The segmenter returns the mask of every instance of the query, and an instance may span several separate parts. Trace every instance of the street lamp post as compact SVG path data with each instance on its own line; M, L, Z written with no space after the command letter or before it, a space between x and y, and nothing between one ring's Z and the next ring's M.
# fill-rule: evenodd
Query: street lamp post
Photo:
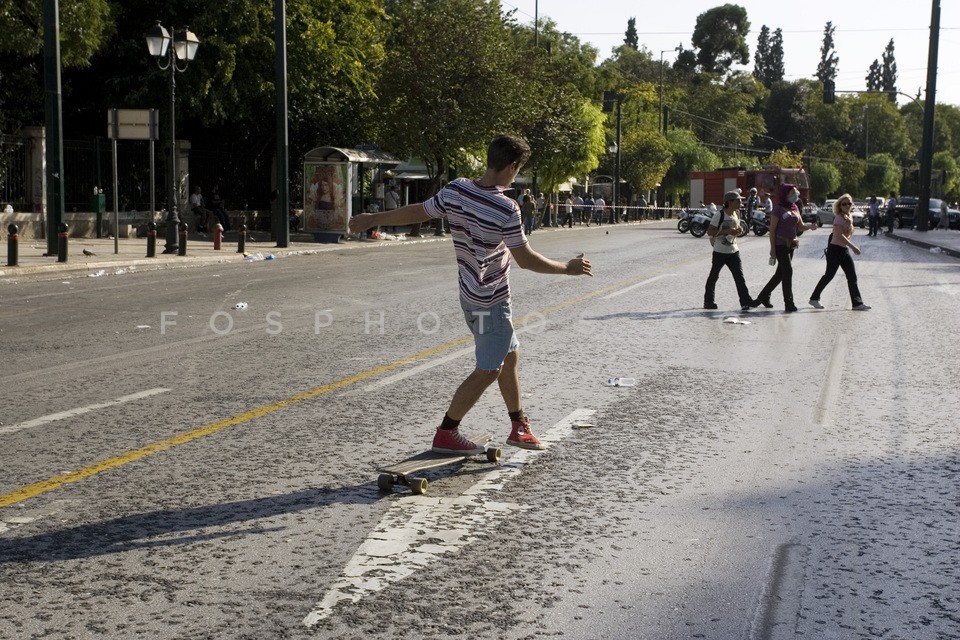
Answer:
M177 206L177 168L175 111L176 73L185 71L190 61L194 59L200 42L195 35L187 29L175 30L172 36L158 21L144 35L150 55L154 56L160 69L170 71L170 185L166 221L166 242L163 254L178 254L178 227L180 222ZM181 68L178 64L178 60L185 62Z
M658 92L659 100L658 130L663 131L663 54L670 51L678 51L682 49L682 43L675 49L660 50L660 63L659 86Z

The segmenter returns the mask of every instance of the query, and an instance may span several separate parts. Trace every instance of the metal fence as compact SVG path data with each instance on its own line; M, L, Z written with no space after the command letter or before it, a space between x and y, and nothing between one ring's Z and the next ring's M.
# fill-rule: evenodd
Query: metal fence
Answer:
M216 150L190 149L189 154L190 184L202 186L208 196L213 184L219 184L228 209L269 209L272 157ZM108 138L97 137L89 140L64 140L63 145L64 211L90 211L93 187L101 188L106 196L107 210L113 209L113 194L112 143ZM121 211L148 211L150 204L150 146L148 141L122 140L117 142L118 202ZM29 192L29 139L21 136L0 134L0 208L9 202L16 211L31 211L33 207ZM169 147L155 143L155 204L159 211L167 206L169 186L168 179Z
M9 204L17 211L28 211L32 209L28 192L28 180L27 141L23 137L0 134L0 208L4 205Z

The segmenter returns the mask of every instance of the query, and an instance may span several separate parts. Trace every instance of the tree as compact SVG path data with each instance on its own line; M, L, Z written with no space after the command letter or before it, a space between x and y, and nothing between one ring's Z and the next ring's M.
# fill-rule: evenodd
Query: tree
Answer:
M865 161L845 150L843 144L836 139L814 145L810 154L810 163L815 160L832 164L839 170L841 178L840 183L836 190L840 192L858 193L861 186L861 181L865 172Z
M773 33L770 42L770 50L768 66L768 76L769 86L784 79L785 72L784 61L783 39L782 28L777 28Z
M779 166L786 168L803 167L803 153L790 151L787 147L783 147L772 152L764 159L763 164Z
M518 81L521 69L540 57L541 52L518 47L503 22L498 3L489 3L482 0L393 0L387 5L394 24L388 39L386 67L391 71L383 75L378 86L378 110L383 122L381 142L396 153L423 158L431 170L431 190L435 191L446 176L450 161L461 149L481 156L490 139L499 132L518 131L517 123L532 113L523 111L541 102L528 84Z
M945 175L945 180L942 185L942 197L949 200L954 201L960 200L960 165L955 157L948 152L941 151L934 154L932 158L932 167L934 174Z
M766 25L762 25L758 38L757 46L754 55L754 68L753 75L760 83L769 89L770 85L768 82L769 74L770 38L770 30Z
M821 201L829 197L837 195L841 180L841 175L839 169L833 164L829 162L818 160L812 160L809 164L809 173L811 189L811 197L816 201Z
M628 21L627 29L625 35L624 44L636 51L639 47L639 40L636 28L636 17L631 17Z
M902 176L899 166L890 153L877 153L871 155L867 161L865 174L861 182L861 193L882 196L898 190Z
M734 73L723 84L703 83L696 88L696 100L679 101L684 107L671 109L674 125L691 129L704 144L712 145L718 155L736 152L738 146L751 144L755 136L763 134L767 131L762 116L753 112L753 108L762 89L761 85L748 73Z
M724 74L729 72L733 64L747 64L749 60L749 47L745 40L751 26L744 8L734 4L725 4L704 12L698 16L691 42L697 50L696 60L701 70L706 73Z
M881 66L878 60L874 59L870 66L866 79L866 90L872 92L881 90L882 85L882 71Z
M679 201L680 194L688 193L690 187L689 174L694 171L708 171L718 168L723 163L719 157L699 142L692 131L680 129L673 129L666 134L670 147L672 162L661 183L662 188L665 194L672 196L674 200ZM689 203L692 207L698 203Z
M0 131L15 131L24 126L43 122L44 116L43 32L42 1L31 0L15 2L8 1L0 11L0 69L0 84L5 88L0 93ZM65 70L86 67L97 53L105 48L107 42L117 32L114 12L107 0L59 0L60 49L61 63Z
M782 30L779 28L771 35L765 24L761 30L755 55L755 68L753 74L762 85L769 89L776 83L782 81L784 77L783 42Z
M834 36L835 28L829 20L825 26L822 44L820 51L821 55L821 59L817 67L816 76L819 81L825 85L834 83L837 77L839 60L834 51Z
M891 38L882 56L883 64L881 74L881 89L892 96L892 101L895 101L897 89L897 67L894 55L894 40Z

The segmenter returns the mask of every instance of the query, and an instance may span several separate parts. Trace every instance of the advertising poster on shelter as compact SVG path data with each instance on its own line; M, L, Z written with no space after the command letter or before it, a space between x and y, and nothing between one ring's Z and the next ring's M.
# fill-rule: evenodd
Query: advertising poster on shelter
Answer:
M349 163L315 163L309 162L304 164L304 231L311 233L319 232L340 233L347 234L350 213L349 198Z

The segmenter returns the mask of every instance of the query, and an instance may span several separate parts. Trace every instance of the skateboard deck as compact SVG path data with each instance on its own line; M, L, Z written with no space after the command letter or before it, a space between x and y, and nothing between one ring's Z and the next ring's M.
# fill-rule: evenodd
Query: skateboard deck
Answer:
M403 484L409 487L414 494L422 495L426 492L429 484L426 478L411 475L424 470L455 464L476 456L485 455L488 462L497 463L501 460L502 450L498 447L490 445L491 436L487 434L469 434L468 439L484 446L484 451L476 454L440 453L428 450L393 464L379 468L380 474L377 481L378 487L384 491L392 491L394 484Z

